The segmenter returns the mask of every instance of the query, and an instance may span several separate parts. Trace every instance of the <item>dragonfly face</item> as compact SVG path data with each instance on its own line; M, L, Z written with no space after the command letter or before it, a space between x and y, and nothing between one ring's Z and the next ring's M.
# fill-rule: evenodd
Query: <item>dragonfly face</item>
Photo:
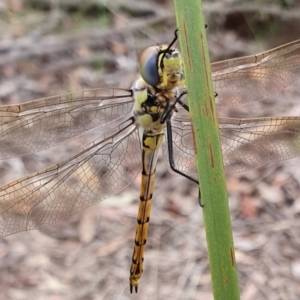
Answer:
M142 273L153 190L158 149L162 144L164 158L180 172L191 177L197 177L195 165L193 135L192 125L186 107L178 105L179 89L185 91L182 62L178 51L169 46L150 47L140 58L141 78L137 80L131 89L111 88L89 90L46 98L15 105L0 106L0 158L4 159L44 150L97 129L100 133L98 138L71 157L45 169L8 184L0 188L0 237L6 236L17 232L48 226L69 217L86 208L119 192L132 183L142 169L142 179L134 249L130 274L130 286L136 290ZM300 40L266 52L252 56L214 63L211 66L217 105L234 105L263 100L277 93L300 78ZM219 118L219 127L225 168L227 172L238 172L250 170L274 162L300 156L300 117L267 117L246 119ZM142 139L139 138L138 129L142 129ZM188 104L186 96L181 102Z
M152 46L145 49L141 54L139 58L139 69L141 76L146 83L150 86L155 87L159 89L165 90L169 90L183 84L184 77L183 74L183 65L180 52L176 48L171 48L167 45L162 45L160 46Z

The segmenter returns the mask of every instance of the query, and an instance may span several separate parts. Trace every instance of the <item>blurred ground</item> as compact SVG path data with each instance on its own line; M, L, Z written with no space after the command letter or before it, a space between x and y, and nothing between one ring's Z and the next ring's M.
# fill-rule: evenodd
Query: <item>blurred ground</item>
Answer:
M0 240L0 299L66 300L73 299L212 299L204 231L202 225L202 213L197 203L197 187L183 178L171 176L161 160L157 169L157 181L145 260L145 268L138 295L130 295L128 280L135 228L140 177L122 193L110 198L55 226L38 231L22 232ZM171 1L115 1L109 10L98 1L51 0L8 0L0 2L0 98L2 104L17 103L65 92L105 86L130 87L136 76L136 52L148 45L171 41L176 28ZM227 181L242 300L273 299L300 300L300 219L300 175L298 158L242 174L229 176ZM212 61L253 54L281 45L300 38L299 29L300 1L259 1L250 5L245 1L222 1L205 2L206 21ZM0 184L4 184L47 166L78 151L87 141L89 137L80 137L61 146L36 154L0 162ZM280 115L300 115L299 90L295 84L276 96L261 103L223 110L220 114L240 117Z

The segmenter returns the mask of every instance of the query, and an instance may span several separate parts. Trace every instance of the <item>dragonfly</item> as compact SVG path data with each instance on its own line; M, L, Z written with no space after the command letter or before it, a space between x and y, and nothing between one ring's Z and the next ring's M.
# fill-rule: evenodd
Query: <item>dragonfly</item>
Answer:
M141 181L140 196L133 252L129 278L130 290L137 292L144 266L144 255L149 224L158 152L160 148L171 172L182 175L198 184L194 153L193 130L188 107L188 93L184 84L183 64L180 52L174 45L177 38L177 34L170 44L148 47L139 56L139 66L140 76L131 88L99 88L49 97L19 104L0 106L0 159L6 159L44 150L95 130L100 133L96 139L73 156L37 172L0 187L0 236L4 237L15 233L49 226L73 215L84 209L121 191L131 184L141 171ZM300 39L293 42L265 52L255 55L217 62L211 64L213 83L218 107L259 101L270 97L300 79ZM260 167L278 161L300 156L300 117L261 117L244 119L230 118L219 118L219 129L225 170L229 173L241 172Z

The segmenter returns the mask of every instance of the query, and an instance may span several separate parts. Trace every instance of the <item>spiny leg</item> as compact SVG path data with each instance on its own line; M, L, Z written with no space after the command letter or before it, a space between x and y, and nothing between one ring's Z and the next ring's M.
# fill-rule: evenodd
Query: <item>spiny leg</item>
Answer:
M166 55L170 50L174 43L177 41L178 37L178 29L176 29L174 33L174 38L168 46L166 50L165 49L164 54L161 60L161 63L160 67L163 68L163 62L164 58Z
M182 102L181 97L187 94L186 90L185 92L183 92L179 95L171 106L166 107L165 111L164 112L161 117L161 124L165 123L169 118L170 120L171 115L173 111L176 111L176 104L179 103L183 108L189 112L189 106Z
M180 175L194 182L199 185L199 181L184 173L176 168L176 167L174 159L173 145L172 132L172 128L171 121L169 120L167 120L166 129L167 127L167 142L169 161L171 170ZM204 205L201 200L200 185L199 188L199 205L202 207L204 207Z

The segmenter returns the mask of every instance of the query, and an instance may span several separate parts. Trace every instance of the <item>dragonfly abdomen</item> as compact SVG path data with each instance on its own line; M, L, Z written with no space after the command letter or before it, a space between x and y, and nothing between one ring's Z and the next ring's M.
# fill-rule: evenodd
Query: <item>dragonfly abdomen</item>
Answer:
M134 248L130 273L130 285L131 293L134 286L136 293L143 270L144 255L147 238L150 216L155 177L156 167L158 154L158 150L163 140L164 134L150 135L144 132L142 139L143 148L142 153L143 168L142 171L142 180L140 192L140 198L137 221L135 239Z

